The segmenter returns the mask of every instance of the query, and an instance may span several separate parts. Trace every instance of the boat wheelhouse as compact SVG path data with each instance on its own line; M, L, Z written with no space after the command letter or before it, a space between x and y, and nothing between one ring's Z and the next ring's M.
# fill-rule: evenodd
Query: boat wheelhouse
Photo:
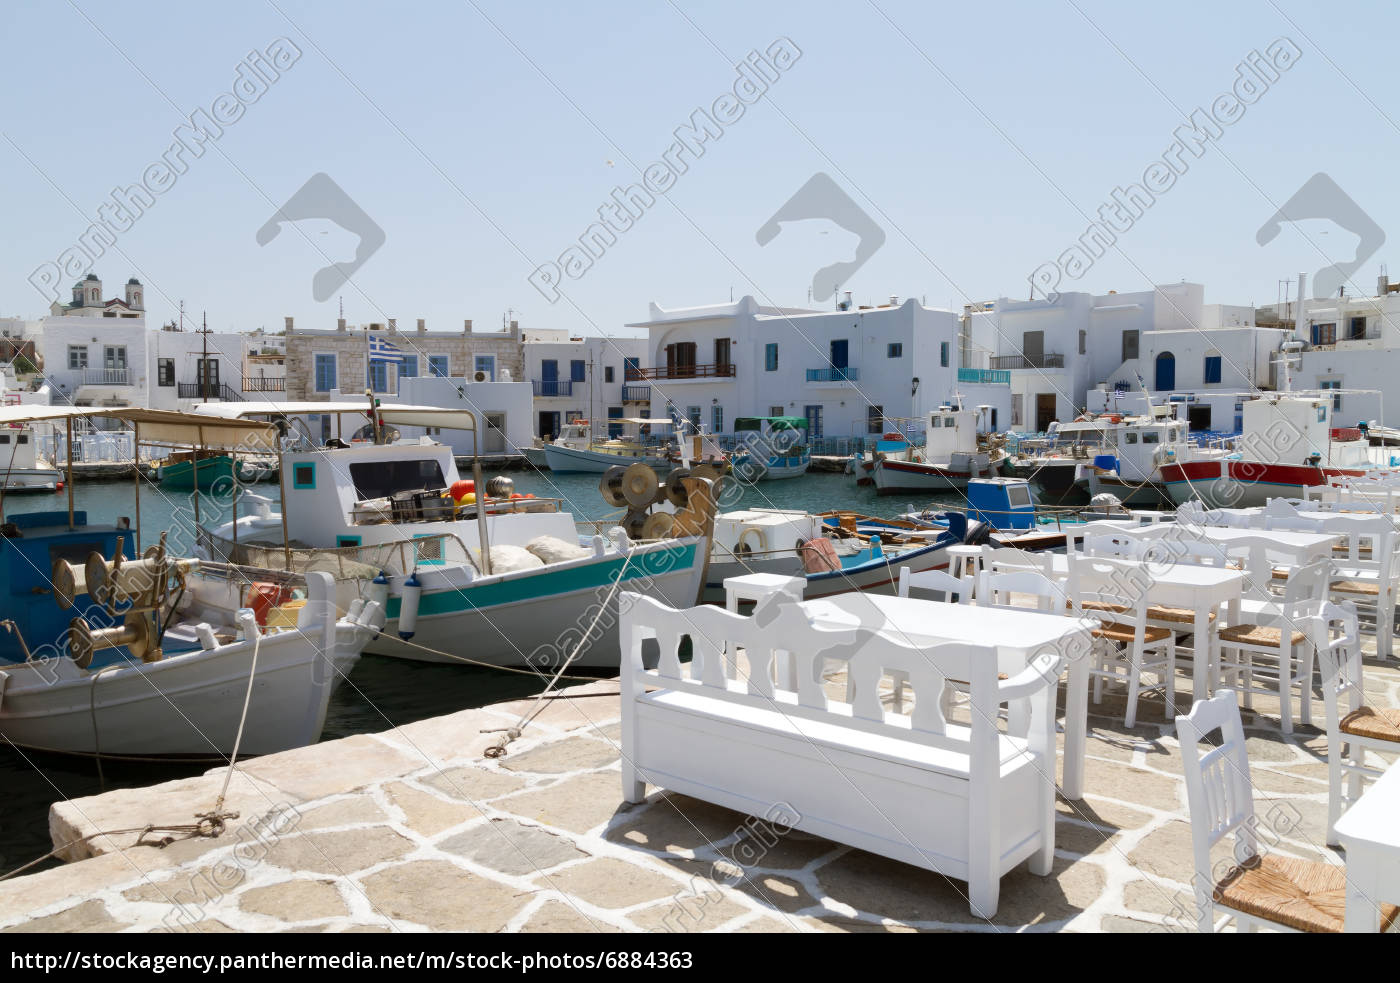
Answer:
M811 457L808 442L809 420L804 416L780 416L776 417L740 417L735 419L734 425L737 447L732 459L732 467L735 475L745 481L774 480L800 476L807 471Z

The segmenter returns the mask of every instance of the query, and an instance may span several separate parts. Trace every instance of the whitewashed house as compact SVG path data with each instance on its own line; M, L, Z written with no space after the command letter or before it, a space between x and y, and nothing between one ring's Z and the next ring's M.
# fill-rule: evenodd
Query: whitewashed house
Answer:
M533 389L536 435L547 438L559 435L562 424L592 417L595 433L617 435L623 427L619 422L605 423L627 417L646 416L650 411L650 384L644 380L627 378L648 366L648 339L639 337L577 337L559 329L522 330L525 373Z
M812 437L865 437L896 429L920 431L926 411L959 398L968 406L988 405L993 427L1005 428L1010 413L1009 375L983 367L960 365L960 318L951 311L927 308L915 301L824 311L762 307L748 295L735 303L671 310L651 305L649 320L627 326L647 330L650 366L633 374L651 386L650 416L680 416L716 434L731 433L736 416L805 415Z

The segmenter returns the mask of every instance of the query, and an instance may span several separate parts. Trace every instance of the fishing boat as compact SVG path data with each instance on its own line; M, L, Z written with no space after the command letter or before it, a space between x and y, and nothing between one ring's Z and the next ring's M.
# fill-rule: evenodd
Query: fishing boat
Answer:
M139 523L96 524L73 506L70 483L69 509L10 515L0 528L0 591L25 602L10 605L0 629L0 738L26 748L83 755L227 757L238 744L241 753L260 754L292 749L320 739L330 697L383 619L379 605L362 603L342 616L335 607L333 578L319 573L275 586L257 583L250 571L168 555L164 535L142 553ZM115 417L146 428L147 437L190 445L268 443L276 440L275 429L191 418L188 414L144 409L91 410L38 406L0 408L0 423L78 416Z
M62 473L56 467L40 458L38 452L38 442L32 428L26 424L13 423L0 428L0 485L6 493L30 493L55 492L63 487Z
M172 453L161 462L158 471L159 483L168 491L193 491L197 484L200 491L207 491L232 488L235 483L244 484L267 479L271 475L268 467L241 459L237 460L231 455L210 450L194 450Z
M254 512L200 533L201 552L214 559L284 569L333 568L341 577L341 606L356 598L378 598L385 606L387 626L366 648L373 653L418 661L527 665L541 670L562 664L617 668L616 597L619 590L640 590L677 607L695 604L700 592L709 539L699 530L636 541L620 528L609 535L580 536L572 516L557 499L513 497L509 478L482 479L479 456L473 456L473 480L459 476L451 448L422 435L388 440L388 429L405 427L476 430L475 414L460 409L386 404L377 408L373 441L317 447L304 438L304 427L281 454L282 506L276 513L268 500L256 501ZM196 412L232 419L266 415L286 421L309 414L364 416L366 402L203 404ZM650 494L659 489L652 471Z
M754 572L805 577L805 598L810 599L858 590L892 595L902 566L915 572L948 567L948 546L976 540L980 530L969 527L960 513L950 514L947 527L936 530L914 522L876 519L854 513L815 514L782 509L753 509L723 513L715 518L712 550L703 599L708 603L725 603L724 579Z
M1207 507L1246 507L1266 504L1271 497L1302 498L1308 488L1326 485L1334 478L1394 473L1389 464L1389 451L1383 447L1373 448L1358 427L1334 426L1331 392L1308 395L1284 392L1242 403L1242 432L1235 442L1235 451L1216 458L1167 463L1161 467L1162 479L1173 502L1180 504L1198 497Z
M1002 448L979 440L978 420L985 409L971 410L945 405L927 414L925 447L903 455L880 455L873 461L870 473L879 494L916 493L937 493L964 489L972 479L997 473L1005 456Z
M913 444L902 434L897 431L890 431L880 437L871 451L854 454L847 465L847 473L856 475L858 485L867 486L874 484L873 472L877 464L883 461L911 461L915 451Z
M1112 440L1116 452L1095 456L1091 462L1079 464L1076 482L1088 497L1111 493L1124 505L1147 508L1167 506L1172 502L1162 477L1162 465L1221 460L1225 455L1224 449L1200 447L1191 445L1187 421L1168 416L1168 407L1156 406L1151 415L1125 416L1114 428Z
M968 526L981 525L985 530L985 540L996 546L1007 546L1033 551L1064 547L1067 528L1088 521L1129 514L1124 507L1111 498L1083 509L1044 509L1037 500L1032 483L1023 478L991 477L970 479L965 491L967 503L966 515ZM915 523L926 528L947 528L944 509L935 506L924 510L910 510L900 515L899 520Z
M562 473L604 473L611 468L640 462L662 474L682 465L679 447L668 443L658 444L646 441L652 427L671 427L671 419L624 418L608 420L637 430L633 434L600 441L593 436L588 420L577 420L564 425L558 438L543 445L544 461L551 471ZM724 453L715 446L707 452L718 460Z
M809 423L806 417L782 416L778 417L741 417L734 420L734 428L738 446L730 461L734 475L744 481L775 480L796 477L806 473L811 459L807 438Z

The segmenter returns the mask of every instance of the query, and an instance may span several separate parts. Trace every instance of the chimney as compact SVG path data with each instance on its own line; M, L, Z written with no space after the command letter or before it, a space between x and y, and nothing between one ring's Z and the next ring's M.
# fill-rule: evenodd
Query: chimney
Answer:
M512 320L509 322L512 335L519 336L519 324L518 320Z
M464 333L471 334L473 329L472 326L472 319L464 319Z
M1383 272L1378 275L1377 288L1377 296L1384 297L1388 292L1388 274Z
M293 317L289 316L284 317L285 328L285 332L289 334L293 333Z
M418 332L422 333L426 331L426 326L425 319L421 318L417 318L416 327Z
M388 318L388 332L396 332L396 318Z
M336 330L339 332L344 332L346 329L346 319L342 317L342 318L337 319L336 326Z

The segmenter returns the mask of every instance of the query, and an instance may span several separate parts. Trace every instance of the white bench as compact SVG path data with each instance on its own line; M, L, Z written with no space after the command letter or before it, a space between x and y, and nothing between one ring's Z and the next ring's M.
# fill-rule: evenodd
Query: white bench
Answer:
M971 911L989 919L997 910L1000 877L1029 857L1032 873L1049 874L1054 850L1055 688L1064 658L1047 653L1010 681L998 682L996 649L950 643L919 649L866 628L829 631L814 628L798 604L765 605L750 619L710 606L677 610L630 591L621 595L622 795L629 803L643 800L647 783L750 814L763 816L782 803L795 828L968 882ZM904 673L916 699L911 717L884 712L880 682L892 672ZM964 680L970 694L971 726L949 724L939 704L946 680ZM831 659L845 661L854 684L849 703L828 699L819 673ZM1030 729L1024 740L998 732L998 707L1010 701L1026 701ZM773 659L784 652L796 662L796 693L773 682ZM643 669L643 646L651 638L660 649L656 670ZM677 655L685 637L691 640L692 662L685 668ZM743 649L749 668L746 679L739 671L738 650Z

